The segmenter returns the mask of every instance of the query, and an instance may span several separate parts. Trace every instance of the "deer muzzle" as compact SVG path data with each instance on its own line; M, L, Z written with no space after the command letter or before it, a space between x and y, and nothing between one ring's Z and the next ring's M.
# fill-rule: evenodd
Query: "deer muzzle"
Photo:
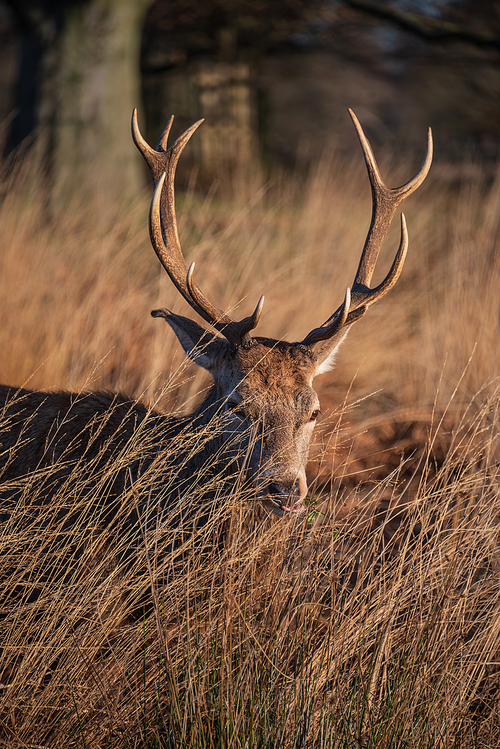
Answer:
M265 507L275 514L281 516L288 514L294 515L302 513L305 509L305 505L304 501L307 490L307 486L304 481L297 479L291 484L278 481L271 481L265 488L265 492L262 500Z

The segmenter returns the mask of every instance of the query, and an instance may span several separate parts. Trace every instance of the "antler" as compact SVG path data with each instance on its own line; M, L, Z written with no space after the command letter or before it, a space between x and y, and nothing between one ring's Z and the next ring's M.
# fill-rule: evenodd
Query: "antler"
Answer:
M408 236L405 217L401 213L401 241L390 271L382 282L373 289L369 287L381 247L395 212L400 203L421 185L428 173L432 162L433 146L431 129L428 130L428 142L426 156L419 170L412 179L400 187L388 188L383 181L370 145L355 114L349 109L350 114L357 132L363 150L372 192L372 219L352 288L347 290L344 302L322 326L311 331L301 343L308 346L330 339L343 328L363 316L369 307L387 294L399 278L405 259L408 246Z
M203 121L199 120L190 127L167 149L167 143L174 117L170 118L158 142L156 150L152 149L139 132L136 109L134 109L132 119L132 137L137 147L145 159L150 169L155 186L149 216L149 230L152 245L159 259L175 286L192 308L206 321L225 336L229 342L236 346L247 344L251 341L249 332L255 328L259 321L265 297L261 297L252 315L239 321L235 321L210 302L193 280L194 262L187 268L183 255L177 230L174 183L176 167L182 151L193 134Z

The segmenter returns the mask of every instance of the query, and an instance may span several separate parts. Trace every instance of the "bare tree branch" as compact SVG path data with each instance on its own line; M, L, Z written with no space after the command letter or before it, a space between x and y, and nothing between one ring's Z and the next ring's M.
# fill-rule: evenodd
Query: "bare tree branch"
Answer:
M465 26L431 17L405 11L397 7L371 0L343 0L346 4L354 9L363 11L373 16L386 20L392 21L401 27L429 41L454 40L464 41L482 47L492 47L500 50L500 36L496 33L485 28L469 28Z

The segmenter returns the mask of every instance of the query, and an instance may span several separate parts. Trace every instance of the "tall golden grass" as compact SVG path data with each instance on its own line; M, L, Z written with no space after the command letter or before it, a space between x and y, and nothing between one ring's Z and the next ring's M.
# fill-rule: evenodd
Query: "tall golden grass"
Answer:
M263 517L242 482L213 481L214 502L207 509L202 481L186 497L172 473L165 491L175 496L164 515L130 530L126 517L141 499L141 485L126 490L116 505L113 526L101 527L99 494L108 479L101 468L78 467L48 503L41 480L26 481L4 518L0 538L1 615L0 620L0 746L17 747L384 747L473 747L499 745L499 598L498 526L500 507L499 395L500 285L500 182L472 163L452 175L440 164L405 208L410 230L410 251L399 285L351 331L339 355L337 369L318 380L324 414L311 467L312 489L308 513L297 522ZM135 206L72 206L54 223L43 222L42 200L13 184L1 208L0 381L35 388L118 389L167 409L189 408L206 384L204 376L186 367L173 335L147 313L160 305L181 312L186 309L153 256L146 233L147 195ZM369 220L370 196L361 155L348 159L332 151L307 173L260 175L203 194L191 189L179 198L180 233L187 258L196 260L199 285L224 308L250 309L261 292L267 296L260 334L296 340L332 314L353 278ZM381 164L389 185L402 183L416 167L408 158L395 169L388 156ZM185 506L199 508L206 522L194 532L183 529L178 517ZM396 228L383 246L380 279L398 244ZM133 461L142 448L134 439L116 461ZM155 464L143 480L146 487L166 478ZM74 515L69 531L57 511L68 505Z

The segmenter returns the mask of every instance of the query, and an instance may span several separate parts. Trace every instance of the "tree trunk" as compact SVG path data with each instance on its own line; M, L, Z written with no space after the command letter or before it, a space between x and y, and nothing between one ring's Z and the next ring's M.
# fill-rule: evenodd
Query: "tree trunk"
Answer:
M146 75L144 80L145 96L148 102L147 136L152 143L171 114L176 114L173 139L197 119L205 117L205 122L191 142L189 151L180 163L179 176L189 174L193 159L200 168L202 176L211 180L219 177L223 179L229 174L245 175L254 171L260 163L260 154L257 124L257 98L255 90L255 78L250 63L237 61L204 60L191 62L175 70L153 75Z
M250 66L242 62L212 62L197 66L194 71L193 82L198 92L199 109L200 115L206 119L199 143L202 165L210 172L216 174L219 170L223 175L226 170L247 172L259 163L256 119L256 103L253 94Z
M25 29L23 52L24 56L38 57L38 71L26 64L21 66L19 91L26 90L27 77L38 77L36 104L32 117L21 109L27 102L20 101L21 117L13 129L14 139L27 135L27 130L32 126L36 164L35 179L39 178L52 213L57 212L75 196L82 201L115 202L132 195L143 185L140 159L130 139L130 121L132 108L140 105L140 61L141 21L150 0L82 0L78 2L60 0L59 3L29 3L27 12L15 4L17 14L24 13Z

